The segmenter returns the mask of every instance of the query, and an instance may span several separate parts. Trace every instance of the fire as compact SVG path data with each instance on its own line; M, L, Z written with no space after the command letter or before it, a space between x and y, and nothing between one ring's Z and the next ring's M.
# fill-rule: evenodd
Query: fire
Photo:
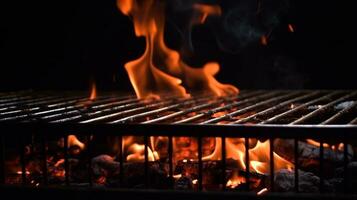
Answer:
M168 48L164 42L165 4L163 1L148 0L143 1L133 0L117 0L117 6L122 13L131 17L133 21L136 36L141 37L145 37L146 41L146 47L145 51L141 57L125 64L126 69L133 87L139 99L140 98L159 98L161 93L169 92L184 97L190 96L183 84L189 88L194 89L198 88L209 92L219 96L234 94L238 94L238 89L233 86L219 83L213 76L219 72L219 64L214 62L209 62L202 68L192 68L182 61L178 52ZM193 24L205 22L209 15L221 15L221 10L218 6L214 6L202 4L194 4L193 9L199 13L198 19L193 20Z
M250 140L249 143L250 148L248 149L249 155L249 168L251 172L255 172L261 174L270 174L270 142L271 141L267 140L263 142L258 139L254 145L255 140ZM246 170L245 156L245 138L226 138L226 158L236 160L238 163L238 168L242 170ZM286 169L290 171L294 170L294 164L288 161L277 154L273 151L274 167L274 171L276 172L282 169ZM222 142L221 138L215 138L215 142L216 142L214 150L210 155L203 157L203 160L221 160L221 154ZM234 173L231 177L226 184L227 187L234 188L240 184L246 181L244 177Z
M89 99L90 100L92 101L96 99L97 95L96 84L93 82L91 85L91 91Z
M68 147L74 146L78 146L82 151L85 147L85 144L80 141L75 135L69 135L67 140L68 142Z
M123 149L127 149L127 154L126 160L132 162L140 162L145 160L145 145L143 144L138 144L140 143L136 142L136 138L132 136L128 136L123 138ZM148 161L155 161L159 159L159 154L154 148L153 143L150 143L153 145L149 146L148 145L147 151ZM153 141L153 139L150 139L150 141Z

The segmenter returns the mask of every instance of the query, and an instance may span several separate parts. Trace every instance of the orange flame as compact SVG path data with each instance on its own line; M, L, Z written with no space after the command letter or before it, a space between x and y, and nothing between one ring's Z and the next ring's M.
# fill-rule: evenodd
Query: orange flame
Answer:
M123 148L127 148L128 154L126 158L127 161L134 162L140 162L145 160L145 146L144 144L140 144L136 142L135 141L135 137L131 136L128 136L123 138ZM153 147L149 147L148 145L148 150L147 154L148 158L148 161L155 161L159 159L159 155L157 151L155 151ZM153 140L151 139L150 139L151 141Z
M69 135L67 140L68 142L68 147L74 146L78 146L82 151L85 147L85 144L80 141L75 135Z
M89 99L92 101L96 99L97 95L96 84L93 82L91 85L91 91Z
M270 142L269 140L262 142L258 140L254 146L253 140L249 140L250 145L255 147L248 149L249 155L249 164L251 172L256 172L262 174L270 174ZM226 158L235 159L238 163L238 168L244 170L246 169L245 156L245 138L226 138ZM294 164L286 160L274 152L273 151L274 167L274 172L278 171L282 169L287 169L292 171L294 167ZM209 155L202 158L204 160L217 160L221 159L221 154L222 142L221 138L215 138L216 143L214 151ZM226 184L227 187L233 188L237 187L240 183L245 183L245 178L235 173L231 177Z
M164 13L165 9L165 5L163 1L147 0L143 1L129 0L117 0L117 5L120 11L124 14L132 17L136 36L143 36L146 40L146 48L144 54L139 58L125 64L125 68L138 98L159 98L161 93L168 92L185 97L190 95L181 84L183 83L190 88L199 88L219 96L234 94L238 93L238 89L233 86L219 83L213 76L219 71L219 64L214 62L207 63L203 68L199 69L190 67L181 60L178 52L168 48L164 42L164 30L165 18ZM208 15L218 15L222 13L219 7L200 4L195 4L194 9L202 14L198 22L204 23Z

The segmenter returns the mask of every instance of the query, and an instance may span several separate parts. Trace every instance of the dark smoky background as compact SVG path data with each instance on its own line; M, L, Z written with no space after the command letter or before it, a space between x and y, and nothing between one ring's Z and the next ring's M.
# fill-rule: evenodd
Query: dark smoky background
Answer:
M213 1L169 0L167 6L166 27L165 38L168 46L181 52L182 57L190 66L199 67L209 61L218 61L221 65L221 70L217 76L218 81L233 84L243 89L276 89L280 88L301 89L356 89L357 78L354 69L357 63L355 54L356 40L354 4L352 0L313 0L217 0ZM90 82L95 81L99 90L131 90L131 86L123 65L127 62L141 56L145 46L144 39L135 37L132 22L118 11L115 0L105 1L97 0L29 1L19 0L0 7L1 14L0 36L1 52L0 90L37 89L58 89L85 90L89 88ZM193 12L191 4L196 3L219 4L223 12L221 17L208 17L204 25L190 26L190 19L197 13ZM263 35L266 39L266 45L262 39ZM294 31L289 30L290 23Z

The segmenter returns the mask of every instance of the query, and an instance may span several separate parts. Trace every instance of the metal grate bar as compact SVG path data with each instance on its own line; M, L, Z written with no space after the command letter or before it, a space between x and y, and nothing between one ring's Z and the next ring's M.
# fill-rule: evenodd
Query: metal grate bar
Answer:
M333 101L329 103L322 106L316 110L294 121L289 124L299 124L303 123L312 118L322 113L328 109L332 107L336 104L346 100L356 95L357 93L357 92L353 92L350 94L348 94L341 97L336 100Z
M302 104L292 109L274 116L270 118L269 119L259 123L260 124L271 124L296 112L308 107L309 106L324 100L327 100L334 96L343 93L339 91L335 91L337 92L332 92L325 95L316 99L310 101Z
M347 114L352 112L353 110L357 109L357 102L356 100L353 104L347 107L342 110L321 123L322 125L331 124L337 121L341 118Z
M196 103L198 103L206 101L210 99L212 97L205 97L201 98L185 101L175 104L171 105L164 106L166 107L159 108L145 112L137 114L122 118L118 119L114 121L108 122L112 124L119 123L133 122L136 119L141 117L145 117L158 114L164 111L168 111L169 110L178 108L190 105Z
M223 116L208 120L200 124L202 124L217 123L223 120L230 119L241 114L243 114L249 111L256 109L261 106L267 105L270 103L276 102L283 99L292 97L300 93L298 92L294 92L292 93L284 94L284 95L276 97L270 98L261 102L257 103L232 112L224 115Z
M302 96L299 96L295 98L291 99L288 100L278 104L277 105L264 110L252 115L251 115L248 117L237 120L235 122L231 122L235 124L236 124L248 122L250 120L254 119L254 118L266 115L290 104L305 99L312 97L320 93L318 92L312 92L314 93L309 93Z
M219 112L236 107L242 105L246 103L257 101L260 99L262 99L268 96L272 96L272 94L270 93L261 95L262 92L257 92L246 96L240 95L241 97L240 101L225 105L225 106L220 107L212 109L208 111L203 112L179 121L173 122L175 124L185 123L189 122L193 123L192 122L201 118L210 116L215 113ZM253 95L254 97L250 96Z

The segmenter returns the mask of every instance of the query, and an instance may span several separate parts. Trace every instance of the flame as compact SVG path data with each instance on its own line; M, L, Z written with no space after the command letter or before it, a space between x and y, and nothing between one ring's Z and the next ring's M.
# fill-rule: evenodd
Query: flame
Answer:
M85 148L85 144L80 141L75 135L69 135L67 140L68 142L68 147L77 146L82 150Z
M91 85L91 91L89 99L90 100L92 101L96 99L97 95L96 84L93 82Z
M117 0L117 6L122 13L131 17L133 21L136 36L141 36L146 38L146 47L145 51L141 57L125 64L125 68L138 98L159 98L161 93L168 92L179 96L186 97L190 95L181 84L183 83L189 88L199 88L219 96L234 94L238 94L238 89L233 86L219 83L213 76L219 71L219 64L214 62L207 63L203 68L191 68L181 60L178 52L170 49L166 45L164 41L165 5L163 1L147 0L143 1L129 0ZM195 4L193 7L194 10L200 13L198 23L204 23L208 15L221 15L221 9L217 6L213 6L201 4Z
M263 142L259 140L255 140L249 139L249 145L250 147L248 151L249 155L249 166L251 172L255 172L261 174L270 174L270 140ZM238 169L246 170L245 155L245 138L226 138L226 158L236 160L238 163ZM288 161L277 154L273 151L274 167L274 171L276 172L282 169L286 169L290 171L294 170L294 164ZM215 138L215 147L213 152L209 155L202 158L204 160L221 160L221 154L222 142L221 138ZM244 177L234 173L229 179L225 186L233 188L246 181Z
M306 140L308 144L312 144L311 145L319 147L320 146L320 142L314 141L316 140L308 139ZM327 143L323 143L323 147L326 148L330 147L329 146Z
M140 144L136 142L135 141L136 138L132 136L126 136L128 137L123 137L123 149L126 148L127 148L128 154L126 158L127 161L132 162L137 162L144 161L145 159L145 146L144 144ZM148 157L148 161L154 161L159 160L159 155L157 151L155 151L153 146L148 146L148 151L147 153ZM150 140L153 145L153 140L151 136Z

